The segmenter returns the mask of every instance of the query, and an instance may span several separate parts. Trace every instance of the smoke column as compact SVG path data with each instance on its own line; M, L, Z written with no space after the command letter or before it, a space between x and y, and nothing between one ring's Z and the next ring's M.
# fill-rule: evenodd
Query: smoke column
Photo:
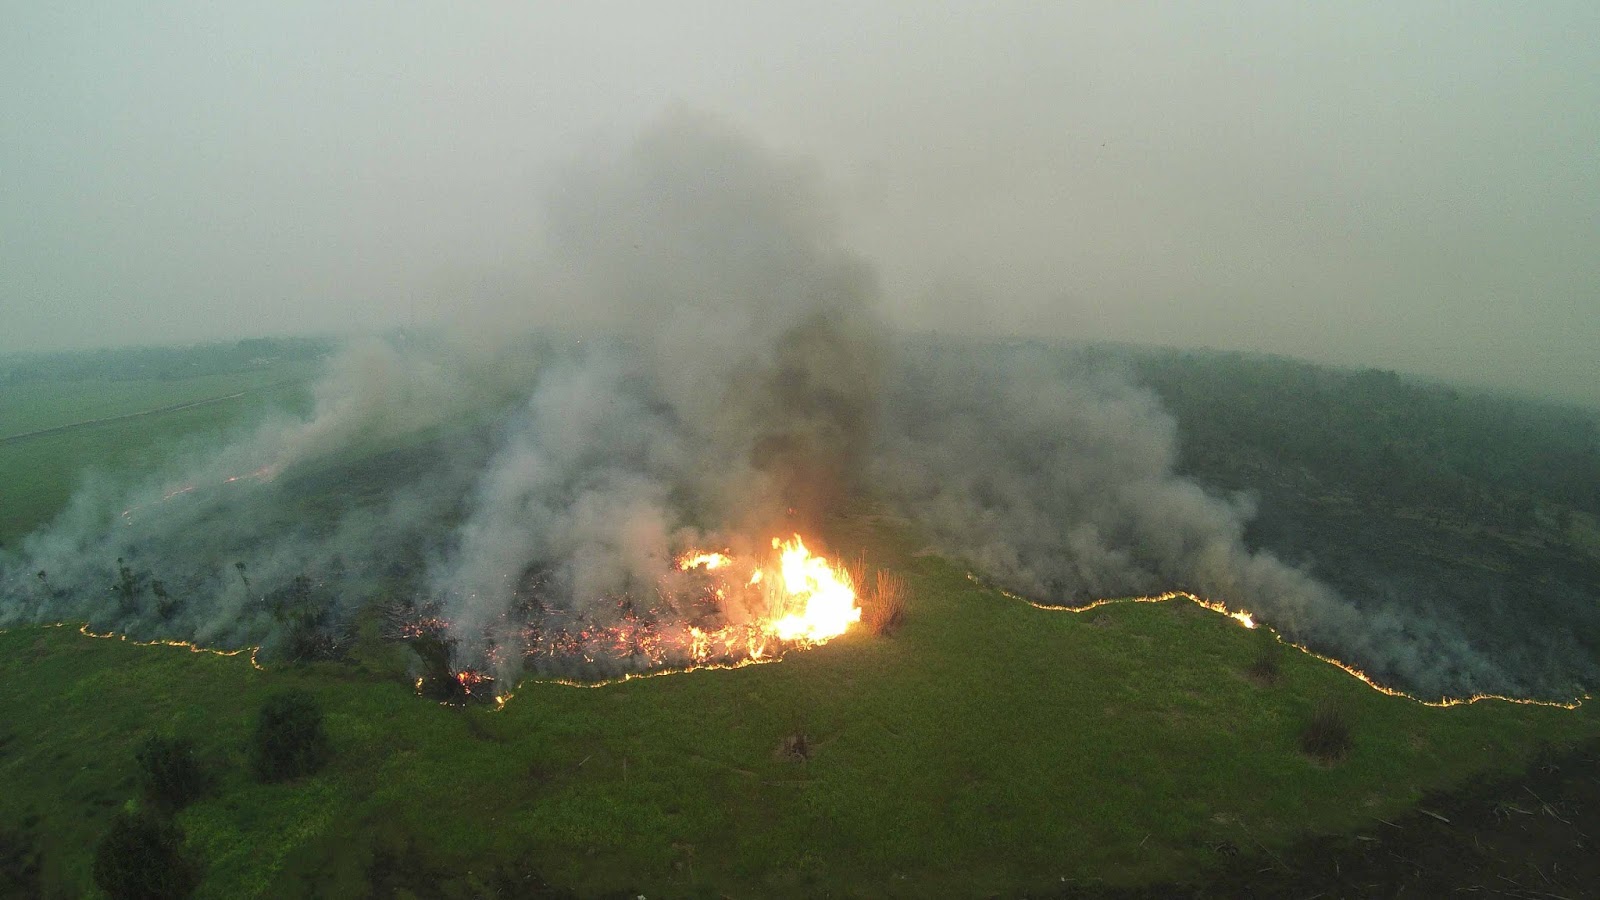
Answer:
M912 520L941 550L1010 590L1061 604L1182 589L1251 610L1291 637L1418 691L1454 694L1549 689L1534 666L1501 664L1457 627L1394 601L1342 597L1304 570L1246 545L1247 500L1213 495L1174 473L1176 427L1154 396L1116 371L1057 352L908 341L890 358L871 268L843 248L811 168L778 158L707 119L677 112L618 153L597 155L558 174L543 197L542 276L525 287L524 305L559 310L563 325L528 337L357 342L332 360L305 416L277 416L216 449L193 448L157 477L130 491L90 482L58 521L28 538L3 569L0 624L86 618L94 628L299 654L345 639L355 612L373 602L401 603L445 621L458 663L519 675L526 627L548 618L605 625L642 608L680 618L673 559L692 545L747 553L792 530L810 534L848 498L873 495ZM730 607L719 612L733 622L753 612ZM506 321L527 320L526 309L505 309Z

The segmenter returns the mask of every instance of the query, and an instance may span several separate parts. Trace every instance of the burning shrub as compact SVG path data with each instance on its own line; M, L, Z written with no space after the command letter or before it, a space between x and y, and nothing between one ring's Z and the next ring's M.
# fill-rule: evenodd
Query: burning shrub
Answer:
M1317 705L1310 721L1301 735L1301 748L1307 754L1324 762L1331 763L1342 760L1349 752L1353 744L1350 724L1340 707L1330 699L1325 699Z
M165 811L176 811L199 797L205 791L206 779L190 741L152 734L135 753L140 769L140 778L145 795L152 804Z
M173 822L145 813L134 814L122 813L96 847L93 869L94 882L109 896L118 900L157 900L189 896L198 884L198 869L182 851L183 833Z
M252 765L258 778L264 781L279 781L314 772L324 764L329 754L329 741L323 726L322 711L312 696L305 691L291 690L272 696L262 707L257 723L252 750Z
M903 577L896 573L879 569L876 574L875 588L864 604L863 618L872 633L881 636L890 635L903 624L906 613L906 585Z

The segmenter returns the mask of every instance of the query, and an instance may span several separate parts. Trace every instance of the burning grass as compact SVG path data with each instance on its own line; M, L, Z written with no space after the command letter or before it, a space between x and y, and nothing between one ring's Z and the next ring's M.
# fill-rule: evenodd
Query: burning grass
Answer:
M1305 654L1283 651L1278 689L1263 692L1238 675L1258 655L1260 635L1217 615L1170 616L1157 604L1115 604L1098 609L1115 627L1090 627L1086 618L1046 614L978 587L941 559L910 559L870 533L835 543L872 548L916 593L916 625L887 640L838 640L775 665L630 681L594 691L526 682L502 711L419 704L400 670L384 678L360 641L355 664L252 668L247 659L80 637L73 628L20 629L0 635L0 681L34 687L0 695L0 719L16 737L0 750L0 822L33 822L45 848L41 881L64 897L88 892L93 845L127 797L134 750L152 720L194 737L201 759L236 761L181 816L212 896L363 895L375 850L398 834L417 858L395 887L421 894L474 896L471 875L518 862L540 878L582 894L798 896L854 892L930 896L1042 894L1068 880L1130 884L1183 876L1216 860L1209 844L1228 840L1246 856L1307 831L1338 832L1402 814L1421 790L1447 787L1515 766L1539 744L1600 734L1594 713L1488 702L1439 710L1379 693ZM318 772L269 786L255 783L246 765L254 709L288 686L315 693L334 753ZM1306 697L1333 696L1362 731L1338 766L1306 766L1297 745ZM407 645L370 642L410 656Z

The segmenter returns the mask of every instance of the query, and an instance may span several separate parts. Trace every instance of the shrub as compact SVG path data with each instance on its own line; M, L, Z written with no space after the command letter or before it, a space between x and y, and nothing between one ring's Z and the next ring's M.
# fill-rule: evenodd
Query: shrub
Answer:
M907 589L903 577L887 570L880 570L876 573L875 588L863 609L863 618L871 632L877 635L886 636L893 633L905 621Z
M315 772L324 764L329 754L329 742L323 726L322 712L312 696L304 691L292 690L275 695L267 700L259 713L252 751L252 764L257 777L264 781L279 781Z
M1343 759L1352 747L1351 727L1342 710L1332 700L1322 700L1317 706L1310 721L1301 735L1301 747L1304 752L1322 761L1332 763Z
M193 892L198 883L198 869L182 852L183 833L173 822L145 813L122 813L114 821L110 830L97 845L92 870L95 883L114 900L153 900L186 897Z
M1262 685L1274 685L1281 679L1281 664L1277 653L1268 648L1263 648L1252 662L1246 672L1253 680Z
M41 896L39 854L36 844L27 834L0 826L0 897L28 897Z
M141 783L146 797L152 804L165 811L176 811L199 797L205 790L205 775L194 752L192 742L153 734L141 746L135 754L139 765Z

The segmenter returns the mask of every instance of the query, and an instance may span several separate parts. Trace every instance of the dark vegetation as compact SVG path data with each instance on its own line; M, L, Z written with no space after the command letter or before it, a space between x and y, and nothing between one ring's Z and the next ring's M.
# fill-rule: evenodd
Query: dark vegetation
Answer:
M1246 671L1250 678L1265 687L1277 684L1282 679L1282 661L1285 648L1267 631L1263 629L1258 632L1262 637L1259 641L1259 649Z
M1510 529L1565 523L1579 513L1600 517L1600 416L1595 411L1457 388L1408 378L1389 370L1341 370L1288 359L1250 354L1173 353L1145 355L1136 363L1139 378L1154 387L1181 424L1184 470L1239 488L1257 487L1261 474L1276 486L1291 482L1337 490L1364 500L1427 508L1457 522L1484 522Z
M208 785L208 781L191 740L152 734L140 747L136 755L144 797L152 806L169 813L177 811L202 796Z
M1053 895L1064 900L1263 900L1289 897L1352 900L1381 897L1499 897L1526 900L1569 900L1595 896L1600 876L1600 744L1591 743L1565 751L1547 750L1532 761L1523 775L1488 780L1453 794L1427 794L1405 815L1382 818L1350 834L1318 834L1281 851L1241 854L1224 860L1219 870L1197 883L1170 883L1123 889L1091 884L1073 884Z
M93 873L95 884L114 900L165 900L190 896L200 882L199 868L184 854L182 829L170 819L144 812L123 812L114 819L110 830L98 845L94 856Z
M1308 755L1324 763L1335 763L1341 761L1350 753L1353 743L1351 724L1338 702L1329 697L1318 702L1307 724L1301 733L1300 742L1301 749Z
M23 898L39 896L41 892L40 877L39 850L33 838L27 833L0 825L0 897L14 897Z
M305 691L291 690L272 695L264 704L258 716L251 749L251 763L257 778L267 782L282 781L314 773L325 763L330 753L329 738L324 728L322 712L314 697Z
M1353 602L1371 611L1395 606L1417 612L1493 653L1507 671L1520 673L1523 693L1557 699L1581 696L1600 676L1600 412L1453 388L1377 370L1343 370L1261 355L1148 351L1130 354L1136 376L1154 388L1178 422L1180 471L1217 492L1249 494L1257 508L1245 534L1248 543L1308 569ZM1392 673L1373 667L1371 675L1392 681Z

